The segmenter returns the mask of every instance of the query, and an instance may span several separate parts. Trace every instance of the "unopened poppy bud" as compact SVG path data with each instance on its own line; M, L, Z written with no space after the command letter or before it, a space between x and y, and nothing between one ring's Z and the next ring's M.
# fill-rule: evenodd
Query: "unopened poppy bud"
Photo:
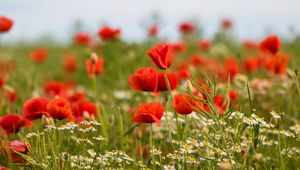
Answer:
M110 125L113 125L115 121L115 119L114 115L110 115L108 118L108 121Z
M222 162L218 164L218 170L231 170L232 168L232 164L229 162Z
M140 128L139 127L135 127L134 130L134 136L140 139L142 138L142 132Z
M92 64L95 64L97 62L98 58L97 54L96 53L92 53L91 56L91 60Z
M84 111L83 114L83 118L86 120L91 120L91 117L88 112Z
M256 162L262 160L263 156L262 153L256 153L253 158L253 161Z
M54 121L52 117L48 117L45 115L43 115L41 119L42 124L45 125L55 125Z
M193 92L193 86L190 80L187 80L186 83L186 87L188 90L189 91Z

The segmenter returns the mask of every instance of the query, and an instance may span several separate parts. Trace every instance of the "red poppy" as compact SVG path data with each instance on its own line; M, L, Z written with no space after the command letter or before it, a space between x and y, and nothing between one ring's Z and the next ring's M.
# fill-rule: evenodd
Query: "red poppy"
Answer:
M192 23L188 22L182 22L179 26L179 28L180 32L185 34L188 33L192 33L196 30L196 26Z
M166 82L165 75L165 73L164 72L160 72L159 74L158 72L158 78L157 91L166 91L168 90L168 86ZM170 86L170 90L174 90L177 87L178 83L178 75L174 73L169 72L167 73L168 81L168 82Z
M0 33L6 32L10 30L11 29L13 25L13 21L11 19L4 16L0 16Z
M234 76L239 72L239 66L236 60L232 58L229 58L225 60L224 63L224 71L221 72L222 75L223 73L224 78L223 76L223 80L225 80L226 81L230 75L230 80L233 80Z
M15 102L18 97L18 96L15 90L13 89L3 89L5 90L5 94L6 96L7 102L11 104Z
M5 83L4 77L3 79L0 75L0 88L2 88Z
M77 102L81 100L86 100L87 98L85 93L83 92L77 92L75 93L71 94L73 95L68 96L68 100L70 103L74 103Z
M247 40L247 39L243 41L242 44L244 48L250 50L258 48L257 47L257 43L256 42L252 40Z
M67 84L61 83L63 82L49 81L48 83L44 85L44 91L47 95L52 96L65 96L68 89L66 85Z
M181 80L187 80L190 76L189 68L188 64L184 63L182 63L178 66L177 71L178 81Z
M231 89L230 91L229 89L229 93L230 101L235 101L237 98L237 94L235 90L233 89Z
M148 36L153 37L157 36L158 32L158 26L156 25L151 26L148 30Z
M267 71L276 75L284 75L286 73L287 65L288 67L289 56L285 54L278 54L272 57L268 57L265 63L265 67Z
M30 121L24 118L24 117L17 114L7 114L7 115L0 117L0 129L3 129L6 133L9 137L10 136L14 133L18 132L22 127L30 127L32 125Z
M204 66L205 67L207 63L208 59L203 56L199 55L195 55L191 56L191 64L195 66Z
M102 58L98 58L97 54L96 53L92 53L91 55L91 59L90 60L86 60L86 67L89 77L91 78L97 75L102 73L104 70L104 59Z
M246 58L244 61L244 65L247 71L249 72L253 72L257 71L260 65L259 61L257 57L248 57L250 58Z
M47 98L34 98L26 100L24 104L23 105L22 112L25 118L30 119L28 120L33 120L41 118L44 115L48 115L47 106L47 105L49 101Z
M73 121L74 119L73 114L72 116L71 106L69 102L66 99L62 98L57 98L52 100L48 103L47 108L48 111L50 116L56 119L62 120L63 119L70 120L68 121Z
M77 33L76 33L74 37L74 41L76 44L90 46L88 45L92 45L93 41L92 42L92 38L89 33L85 32L79 32Z
M136 90L152 92L156 91L157 87L158 77L158 72L152 67L142 67L144 68L140 68L136 73L130 75L128 81L129 86L133 89Z
M212 44L210 40L204 39L202 39L199 43L199 48L200 48L205 51L207 51L211 48Z
M72 108L73 114L76 120L76 122L80 122L84 120L83 113L84 115L84 112L88 113L90 115L94 115L92 116L97 117L97 108L95 104L89 101L85 100L81 100L77 102L72 104Z
M157 45L152 48L151 50L147 51L147 53L151 58L152 60L156 65L158 67L161 69L165 69L169 68L172 63L173 59L173 53L171 48L170 45L164 44L160 44L162 45Z
M98 35L102 40L111 40L118 39L120 35L121 31L120 29L115 29L108 26L105 26L103 27L99 30Z
M224 29L228 29L232 28L233 25L232 20L225 18L226 19L222 19L221 23L221 27Z
M77 70L78 69L78 65L77 62L73 56L69 54L67 54L64 58L64 60L63 67L65 71L69 72L73 72Z
M259 47L261 51L266 52L273 54L276 54L279 50L280 46L280 42L279 38L275 35L270 35L272 36L269 36L260 42Z
M37 48L39 49L36 49L30 52L29 56L31 60L33 60L35 62L40 63L44 61L48 56L48 53L46 49L42 48Z
M8 144L8 150L4 150L5 155L9 154L10 155L9 158L10 158L12 162L17 163L24 163L25 161L22 156L23 155L28 155L29 150L31 150L31 146L28 142L18 141L14 140L16 141L10 141Z
M195 105L195 101L188 96L184 94L178 94L174 95L174 100L172 104L173 107L177 113L184 115L189 114L193 112L193 108Z
M169 42L171 43L167 43L171 46L172 51L175 53L182 53L186 51L187 47L187 45L183 42Z
M144 104L140 104L135 113L132 119L133 122L148 123L153 123L155 122L159 127L161 124L161 123L160 119L162 118L164 111L164 107L161 103L157 102L151 102L153 103Z

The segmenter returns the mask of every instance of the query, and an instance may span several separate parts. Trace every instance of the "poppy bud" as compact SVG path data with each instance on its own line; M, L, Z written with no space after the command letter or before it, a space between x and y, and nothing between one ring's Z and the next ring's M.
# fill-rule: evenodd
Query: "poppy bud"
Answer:
M143 138L142 137L142 132L140 128L139 127L135 127L134 130L134 136L138 138L139 139Z
M55 125L54 121L52 117L47 117L46 115L42 115L41 121L43 125Z
M253 158L253 161L256 162L262 160L263 156L262 153L256 153Z
M187 80L186 83L186 88L189 90L187 91L193 92L193 86L190 80Z
M110 115L108 118L108 121L111 126L114 124L115 120L115 119L114 115Z

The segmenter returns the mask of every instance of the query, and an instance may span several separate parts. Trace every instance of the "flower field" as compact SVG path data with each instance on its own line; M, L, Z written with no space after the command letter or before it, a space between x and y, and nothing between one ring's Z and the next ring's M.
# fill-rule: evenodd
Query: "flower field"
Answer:
M27 170L32 169L58 170L81 169L215 169L223 170L240 169L300 169L300 96L299 73L300 41L296 34L292 40L272 34L258 41L250 40L239 41L234 38L233 21L229 19L221 20L219 29L211 39L205 39L199 30L198 25L188 21L180 23L177 28L181 36L177 41L168 41L160 36L160 25L153 24L145 31L148 36L145 40L138 42L129 42L122 39L122 29L108 25L100 27L97 33L86 32L82 30L74 33L71 44L23 43L8 45L1 39L13 29L15 22L7 16L0 16L0 165L0 170L15 169Z

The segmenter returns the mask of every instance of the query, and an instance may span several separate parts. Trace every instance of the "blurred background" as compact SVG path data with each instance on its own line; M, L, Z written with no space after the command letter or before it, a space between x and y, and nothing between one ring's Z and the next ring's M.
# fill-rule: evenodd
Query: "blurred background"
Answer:
M72 34L78 29L90 32L96 34L101 25L108 24L122 29L122 38L128 41L138 41L143 39L147 36L146 27L150 25L154 20L159 22L160 35L171 40L178 38L178 24L183 21L192 21L198 24L202 30L204 37L209 38L220 28L220 19L227 18L232 20L234 24L233 31L237 39L241 39L250 38L256 40L261 38L268 34L275 33L286 38L292 37L292 35L300 31L300 21L299 23L300 12L299 8L300 4L300 0L210 0L208 1L200 0L98 0L0 0L0 15L4 15L13 19L15 24L12 30L0 38L6 42L27 41L32 41L39 40L43 38L50 38L56 41L63 43L71 41Z

